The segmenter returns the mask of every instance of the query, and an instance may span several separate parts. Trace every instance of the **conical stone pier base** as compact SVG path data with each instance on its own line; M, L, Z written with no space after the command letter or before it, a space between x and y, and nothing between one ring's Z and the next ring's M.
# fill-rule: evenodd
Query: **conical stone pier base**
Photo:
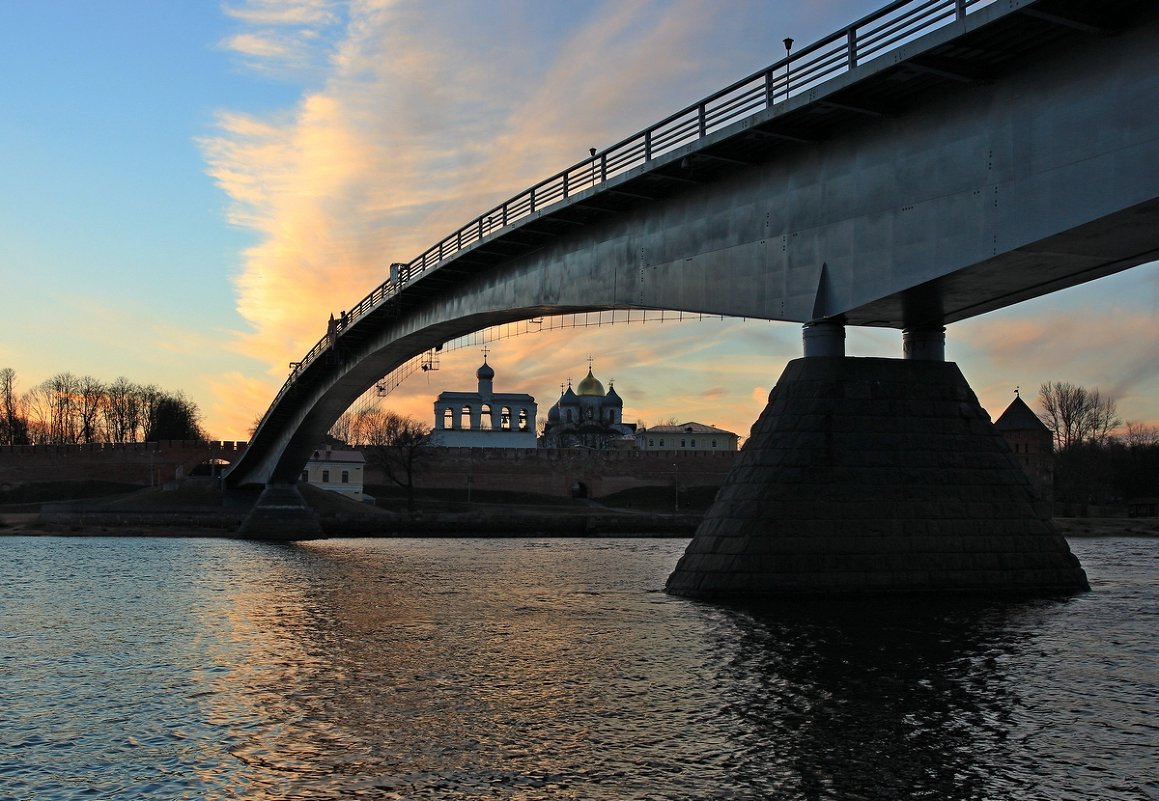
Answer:
M1028 480L955 364L935 361L812 357L789 362L716 499L666 584L669 594L718 599L869 593L967 593L1045 595L1090 589L1083 569L1051 522L1049 505L1036 498Z

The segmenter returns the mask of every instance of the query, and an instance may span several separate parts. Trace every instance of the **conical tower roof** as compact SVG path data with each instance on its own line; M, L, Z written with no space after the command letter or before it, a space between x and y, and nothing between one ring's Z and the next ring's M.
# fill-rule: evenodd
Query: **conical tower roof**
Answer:
M1021 398L1018 394L994 424L997 429L1004 431L1049 431L1049 429Z

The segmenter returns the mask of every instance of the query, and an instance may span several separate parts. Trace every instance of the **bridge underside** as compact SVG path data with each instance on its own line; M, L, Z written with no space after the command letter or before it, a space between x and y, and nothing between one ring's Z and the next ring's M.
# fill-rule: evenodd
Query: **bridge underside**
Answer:
M1159 200L1151 200L1055 235L1022 246L969 267L861 305L839 315L846 324L903 328L931 328L966 319L1119 272L1125 269L1159 259L1156 230L1159 225Z

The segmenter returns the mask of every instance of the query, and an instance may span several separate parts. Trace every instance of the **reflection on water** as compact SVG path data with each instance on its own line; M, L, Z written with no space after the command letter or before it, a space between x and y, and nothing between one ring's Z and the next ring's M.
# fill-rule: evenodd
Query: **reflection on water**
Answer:
M157 799L505 798L514 799L1142 799L1159 797L1153 767L1159 732L1151 719L1159 698L1157 544L1147 540L1091 540L1072 543L1096 589L1071 599L1019 603L783 605L770 609L716 606L667 596L659 591L686 543L675 540L348 540L285 547L219 540L7 539L0 574L0 798Z
M775 797L972 799L990 797L994 764L1004 760L1002 745L1009 727L1011 709L1018 701L1001 663L1026 636L1012 633L1003 609L973 604L940 607L905 601L858 608L782 610L744 617L731 633L731 656L720 687L745 734L737 771L739 780ZM1002 790L1006 798L1016 787L1007 783Z

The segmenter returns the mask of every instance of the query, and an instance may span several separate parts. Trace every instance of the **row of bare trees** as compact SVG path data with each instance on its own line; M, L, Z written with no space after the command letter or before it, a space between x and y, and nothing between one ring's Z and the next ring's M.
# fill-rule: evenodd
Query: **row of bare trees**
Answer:
M1056 452L1061 452L1081 443L1106 443L1122 422L1117 413L1117 403L1113 397L1103 396L1097 388L1089 389L1066 382L1046 382L1039 387L1040 417L1054 435Z
M206 439L201 424L201 414L196 404L179 392L169 392L152 385L140 385L121 377L108 384L90 376L77 376L68 372L59 373L22 393L17 389L18 377L13 368L0 368L0 445L122 443L168 440L195 440Z
M1089 389L1064 382L1049 382L1041 385L1039 391L1040 418L1053 434L1055 447L1054 496L1056 500L1071 503L1117 504L1139 498L1159 496L1159 427L1132 422L1123 423L1117 411L1117 402L1113 397L1103 395L1097 388Z

